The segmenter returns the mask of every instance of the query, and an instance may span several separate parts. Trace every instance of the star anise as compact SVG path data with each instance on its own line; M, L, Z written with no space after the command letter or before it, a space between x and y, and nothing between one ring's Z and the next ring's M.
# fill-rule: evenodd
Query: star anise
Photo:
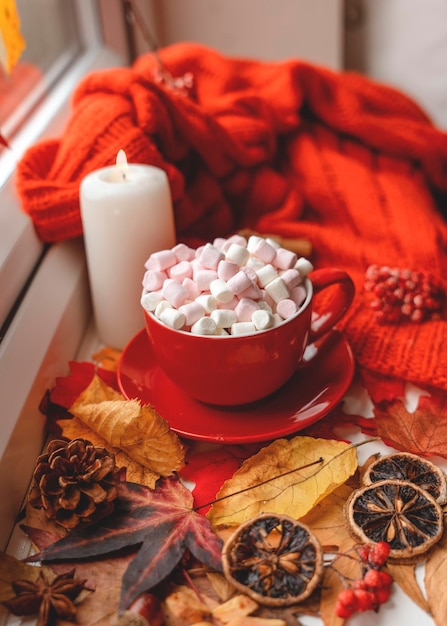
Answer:
M36 582L24 579L18 579L11 584L16 595L11 599L3 602L10 612L16 615L25 616L38 614L38 621L37 626L48 626L53 623L56 618L64 619L72 622L76 621L77 610L74 601L83 589L90 590L85 586L86 580L74 579L75 569L57 576L50 582L41 570Z

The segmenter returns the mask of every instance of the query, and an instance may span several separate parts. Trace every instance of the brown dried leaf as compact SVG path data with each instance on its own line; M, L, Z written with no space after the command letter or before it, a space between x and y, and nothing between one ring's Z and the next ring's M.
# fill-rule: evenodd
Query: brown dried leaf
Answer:
M160 474L144 466L130 457L123 451L119 449L113 449L117 466L126 468L126 480L154 488ZM63 436L69 439L82 438L86 439L92 442L95 446L107 448L109 444L100 436L76 418L69 420L60 420L57 424L61 429Z
M445 535L442 540L429 555L426 562L425 573L425 585L429 607L436 626L445 626L447 611L447 590L445 584L447 573L447 539Z
M429 612L430 608L426 599L416 578L416 564L394 564L390 562L387 565L388 572L392 575L395 582L409 598L423 610Z
M168 476L181 469L184 464L184 449L178 437L170 428L168 423L149 405L141 406L138 400L113 400L101 402L97 404L86 404L70 408L71 413L96 432L111 446L123 450L134 460L162 476Z
M207 514L212 524L233 526L241 523L264 512L286 514L296 519L300 519L328 494L346 481L357 470L357 458L356 449L344 442L302 436L298 436L290 440L279 439L267 446L243 463L230 480L226 481L216 497L225 499L214 504ZM316 462L321 457L323 462L306 467L305 466ZM264 481L275 478L269 482Z
M408 412L402 401L398 399L390 402L386 402L374 407L374 421L378 434L384 442L398 450L402 450L423 456L437 455L447 459L447 396L443 390L432 390L429 396L421 396L416 411Z

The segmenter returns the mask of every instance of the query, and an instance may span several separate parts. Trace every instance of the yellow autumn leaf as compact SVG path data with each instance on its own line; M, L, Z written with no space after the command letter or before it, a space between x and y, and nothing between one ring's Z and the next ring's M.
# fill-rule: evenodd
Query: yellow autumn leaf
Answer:
M103 401L124 400L124 396L110 386L95 373L90 383L81 393L73 404L69 409L70 413L79 406L90 404L97 404Z
M162 476L168 476L182 468L184 464L184 449L178 437L170 428L168 423L149 405L141 406L138 400L107 400L97 403L74 405L69 409L71 413L99 435L113 448L118 448L122 450L134 460Z
M0 61L5 70L9 75L17 63L25 47L25 41L20 31L20 20L15 1L13 0L0 0Z
M290 440L278 439L244 462L231 479L226 481L216 496L216 500L221 499L212 506L207 515L214 526L231 526L238 525L253 517L265 512L285 514L299 520L318 503L355 473L358 466L356 448L343 442L302 436L298 436Z
M112 449L115 456L116 465L120 468L125 468L126 472L125 479L130 482L134 482L148 487L152 489L156 487L156 481L160 478L160 474L144 466L130 457L123 451L119 449ZM99 435L75 417L69 420L66 419L56 422L61 429L63 436L70 440L78 438L86 439L92 442L96 447L108 447L108 443Z

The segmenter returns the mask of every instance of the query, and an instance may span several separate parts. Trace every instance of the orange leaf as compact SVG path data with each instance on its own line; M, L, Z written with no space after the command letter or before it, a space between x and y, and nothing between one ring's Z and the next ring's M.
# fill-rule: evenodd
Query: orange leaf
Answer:
M418 408L412 413L408 412L403 403L399 400L377 406L374 410L375 416L375 423L378 435L389 445L399 450L403 450L424 456L437 455L447 459L447 393L433 390L430 397L422 396L419 400Z
M96 363L104 369L112 371L116 371L117 369L119 359L121 355L121 351L110 347L104 347L94 354L92 358Z
M20 20L15 2L14 0L0 0L0 61L7 73L10 74L12 70L18 61L25 47L25 41L20 31Z

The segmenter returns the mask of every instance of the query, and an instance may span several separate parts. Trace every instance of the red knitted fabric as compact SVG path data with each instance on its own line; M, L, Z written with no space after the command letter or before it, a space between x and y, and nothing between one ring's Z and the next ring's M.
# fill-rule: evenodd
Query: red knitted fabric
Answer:
M130 68L104 71L90 75L74 93L72 117L62 138L37 144L26 153L18 168L17 183L25 211L29 213L42 240L52 242L82 234L77 191L82 178L90 171L113 163L120 147L126 151L129 162L151 163L166 170L171 184L179 240L193 243L225 235L242 227L312 240L314 252L312 260L316 267L337 266L348 270L357 287L356 300L342 326L361 366L423 384L433 384L447 389L447 324L443 321L382 327L375 322L362 289L365 268L372 263L430 271L442 280L447 270L447 226L441 213L447 194L447 135L434 128L423 112L406 96L357 74L333 72L298 61L270 63L228 58L210 49L190 44L179 44L160 51L163 62L175 78L190 72L194 78L194 96L181 95L153 80L157 62L152 55L143 56Z

